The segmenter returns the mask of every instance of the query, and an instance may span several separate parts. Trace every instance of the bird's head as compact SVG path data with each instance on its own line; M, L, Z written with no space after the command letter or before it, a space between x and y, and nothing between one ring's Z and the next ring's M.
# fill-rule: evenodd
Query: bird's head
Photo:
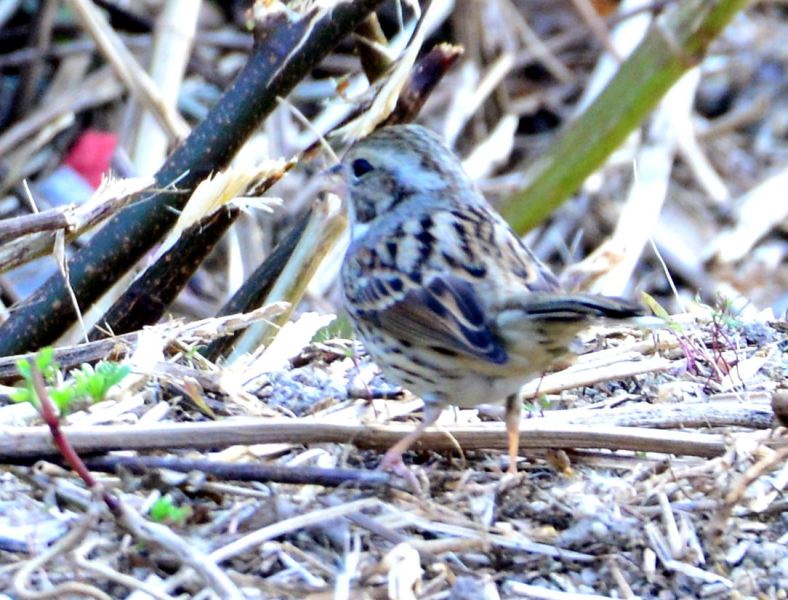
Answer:
M393 210L406 210L409 203L445 203L472 185L463 171L457 158L432 131L418 125L397 125L383 128L362 139L349 148L342 160L340 170L347 185L349 209L352 227L364 226Z

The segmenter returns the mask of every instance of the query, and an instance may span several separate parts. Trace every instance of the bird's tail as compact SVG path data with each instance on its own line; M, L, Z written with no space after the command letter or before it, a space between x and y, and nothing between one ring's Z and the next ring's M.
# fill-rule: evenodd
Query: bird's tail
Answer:
M622 320L645 315L645 308L638 304L622 298L610 297L591 294L557 294L536 292L527 295L519 307L524 317L548 321L567 322L601 319Z

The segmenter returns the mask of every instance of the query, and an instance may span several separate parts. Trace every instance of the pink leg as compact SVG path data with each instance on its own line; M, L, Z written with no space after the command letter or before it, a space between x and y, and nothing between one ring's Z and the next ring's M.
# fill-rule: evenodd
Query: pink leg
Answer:
M402 461L402 454L410 448L421 436L425 430L435 422L442 412L443 407L439 405L425 403L423 417L421 423L410 433L401 439L388 450L384 456L380 464L379 469L396 473L402 475L402 471L405 467Z
M508 439L509 458L508 473L513 474L517 474L517 460L519 452L519 429L521 417L522 403L517 393L507 397L506 403L505 420Z

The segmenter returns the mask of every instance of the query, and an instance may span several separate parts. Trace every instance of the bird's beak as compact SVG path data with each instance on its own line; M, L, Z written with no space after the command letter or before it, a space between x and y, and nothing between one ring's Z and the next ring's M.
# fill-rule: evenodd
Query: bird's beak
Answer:
M337 164L330 168L323 171L322 175L329 177L335 177L341 175L342 166L341 162Z
M341 177L342 171L342 164L338 163L332 167L324 170L320 174L323 179L325 191L331 192L343 197L346 195L347 189L346 181Z

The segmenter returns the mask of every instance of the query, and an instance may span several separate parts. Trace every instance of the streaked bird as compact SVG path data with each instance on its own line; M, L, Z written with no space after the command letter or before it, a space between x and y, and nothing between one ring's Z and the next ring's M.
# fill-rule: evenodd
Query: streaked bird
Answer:
M510 473L516 471L521 405L517 392L525 382L545 372L552 364L571 355L570 344L580 330L599 319L624 319L641 314L641 307L623 299L563 291L554 275L521 241L469 180L456 156L429 130L419 125L399 125L382 128L349 147L339 167L347 185L352 241L344 260L341 276L347 310L365 347L387 378L419 396L425 402L422 423L389 449L381 463L381 468L395 470L402 464L402 455L450 404L466 408L485 403L505 401Z

